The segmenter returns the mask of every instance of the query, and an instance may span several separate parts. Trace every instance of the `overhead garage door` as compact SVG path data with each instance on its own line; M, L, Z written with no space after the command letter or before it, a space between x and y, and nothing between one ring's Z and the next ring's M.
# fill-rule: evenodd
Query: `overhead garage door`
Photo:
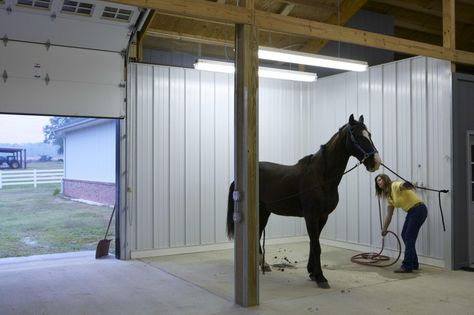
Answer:
M123 75L124 62L122 56L118 53L93 50L52 46L47 49L45 45L11 41L4 45L0 45L0 69L2 77L0 84L0 109L2 113L76 116L107 117L115 118L124 116L124 108L125 88L121 86Z
M124 75L125 63L121 53L126 50L133 26L139 19L139 9L134 7L93 0L89 0L86 4L59 0L29 1L5 0L0 2L0 10L9 8L8 14L2 15L0 22L2 41L0 48L0 113L15 114L33 114L53 116L82 116L106 118L120 118L125 116L125 94Z

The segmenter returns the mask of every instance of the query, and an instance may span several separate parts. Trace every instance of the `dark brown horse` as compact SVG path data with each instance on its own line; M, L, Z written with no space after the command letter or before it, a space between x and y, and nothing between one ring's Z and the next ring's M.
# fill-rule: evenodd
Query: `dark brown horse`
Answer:
M350 155L355 157L364 164L368 171L373 172L379 168L381 160L364 123L362 115L357 122L351 114L348 123L340 128L324 146L323 144L317 153L303 157L297 164L289 166L268 162L259 162L259 203L259 221L260 239L271 213L286 216L304 217L310 241L310 249L307 267L310 278L322 288L329 288L329 284L322 271L320 258L321 250L319 239L320 233L327 221L329 215L336 207L339 201L338 187L347 165ZM234 189L234 183L232 183L229 190L227 221L227 233L229 238L233 239L234 229L233 219L234 207L232 196Z

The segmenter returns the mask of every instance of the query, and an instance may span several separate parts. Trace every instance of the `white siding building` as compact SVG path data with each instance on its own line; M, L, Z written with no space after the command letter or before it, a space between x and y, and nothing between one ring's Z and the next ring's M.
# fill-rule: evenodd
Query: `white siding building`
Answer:
M64 164L65 174L63 184L63 194L68 197L80 199L113 205L115 201L116 134L116 121L112 119L82 119L60 129L64 136Z

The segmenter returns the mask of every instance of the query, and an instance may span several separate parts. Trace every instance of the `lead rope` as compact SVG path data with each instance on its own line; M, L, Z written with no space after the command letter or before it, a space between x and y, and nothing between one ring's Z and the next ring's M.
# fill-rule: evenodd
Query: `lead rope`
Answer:
M429 191L438 192L438 198L439 206L442 222L443 227L443 231L446 232L444 217L442 208L441 197L441 193L447 193L450 191L445 189L439 190L425 187L414 185L409 181L405 179L401 176L392 170L387 166L385 164L381 163L381 165L398 177L411 185L416 188Z
M401 243L399 237L395 233L391 231L387 231L388 234L394 235L396 240L397 240L398 254L397 258L390 264L378 265L375 264L384 261L388 261L391 257L384 255L380 255L384 250L385 241L385 237L382 238L382 247L378 253L374 252L370 252L362 253L355 255L351 258L351 262L363 265L367 265L377 267L388 267L394 265L399 259L401 255ZM380 228L382 231L382 219L380 197L378 198L379 216Z

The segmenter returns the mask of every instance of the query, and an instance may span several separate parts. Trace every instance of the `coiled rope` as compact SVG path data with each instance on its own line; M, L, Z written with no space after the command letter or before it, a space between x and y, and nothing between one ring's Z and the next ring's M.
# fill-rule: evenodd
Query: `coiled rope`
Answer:
M351 262L363 265L368 265L376 267L386 267L394 265L399 259L401 255L401 243L399 237L395 233L391 231L387 231L387 235L392 234L397 241L398 255L396 259L392 262L388 264L378 264L381 262L385 262L390 260L390 257L385 255L380 254L384 251L385 241L385 237L382 238L382 246L379 252L367 252L358 254L351 257ZM378 199L380 227L382 231L382 220L380 198Z

